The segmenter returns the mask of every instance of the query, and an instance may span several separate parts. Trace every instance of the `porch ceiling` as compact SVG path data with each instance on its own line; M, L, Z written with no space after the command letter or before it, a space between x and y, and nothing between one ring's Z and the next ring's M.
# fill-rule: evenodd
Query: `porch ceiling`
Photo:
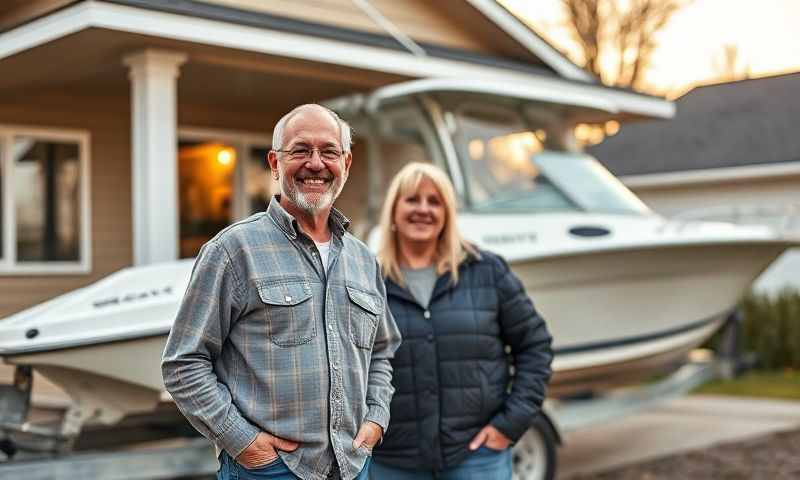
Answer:
M408 79L400 76L302 60L294 59L101 29L91 28L62 38L1 60L0 71L15 73L0 76L0 103L5 98L13 98L19 101L20 95L33 94L39 91L56 91L65 94L108 96L127 96L131 90L127 69L121 61L125 55L147 48L165 49L186 53L189 61L181 67L178 82L179 103L206 105L214 107L280 110L302 102L316 101L353 92L370 90L383 85Z

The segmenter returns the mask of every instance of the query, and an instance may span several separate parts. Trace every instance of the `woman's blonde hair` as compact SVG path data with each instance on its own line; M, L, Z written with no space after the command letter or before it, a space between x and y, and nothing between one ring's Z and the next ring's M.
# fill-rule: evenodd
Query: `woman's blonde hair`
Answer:
M391 181L382 210L379 224L380 242L377 257L385 275L399 285L405 285L400 268L397 235L393 228L393 221L396 204L400 196L416 191L424 178L432 182L444 201L445 216L443 229L439 236L435 262L438 275L449 271L454 285L458 280L458 267L469 253L476 254L475 249L464 240L458 228L456 218L456 198L453 186L446 174L440 168L428 163L413 162L404 166Z

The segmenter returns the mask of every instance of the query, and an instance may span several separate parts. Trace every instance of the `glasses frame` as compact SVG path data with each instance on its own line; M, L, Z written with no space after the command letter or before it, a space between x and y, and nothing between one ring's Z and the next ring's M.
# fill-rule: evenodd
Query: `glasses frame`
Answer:
M314 152L316 151L320 159L324 162L332 162L337 161L348 152L336 149L338 153L336 158L327 159L322 153L322 150L328 148L327 146L322 149L315 147L297 147L290 149L273 149L273 151L287 154L293 161L307 161L313 158ZM309 154L300 158L296 158L292 156L291 152L297 150L308 150Z

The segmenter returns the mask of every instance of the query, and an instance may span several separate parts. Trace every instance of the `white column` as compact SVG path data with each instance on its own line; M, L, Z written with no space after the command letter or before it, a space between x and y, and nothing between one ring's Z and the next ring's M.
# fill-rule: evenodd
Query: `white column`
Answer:
M179 226L178 221L177 129L177 104L176 93L179 68L186 60L186 54L148 49L125 57L122 62L130 68L129 76L131 80L132 144L133 265L142 265L178 259Z

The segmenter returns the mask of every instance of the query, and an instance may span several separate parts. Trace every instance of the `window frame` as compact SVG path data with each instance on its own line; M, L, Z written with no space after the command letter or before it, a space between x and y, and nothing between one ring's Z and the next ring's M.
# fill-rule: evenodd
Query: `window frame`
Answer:
M0 168L2 172L2 210L3 234L0 240L3 246L0 258L0 276L64 274L90 274L92 269L91 206L91 188L90 135L88 131L45 127L32 127L16 125L0 124ZM13 180L15 176L15 167L12 154L15 137L30 137L38 141L68 142L77 144L79 149L80 186L79 199L80 218L79 261L51 261L21 262L17 260L17 237L15 188Z

